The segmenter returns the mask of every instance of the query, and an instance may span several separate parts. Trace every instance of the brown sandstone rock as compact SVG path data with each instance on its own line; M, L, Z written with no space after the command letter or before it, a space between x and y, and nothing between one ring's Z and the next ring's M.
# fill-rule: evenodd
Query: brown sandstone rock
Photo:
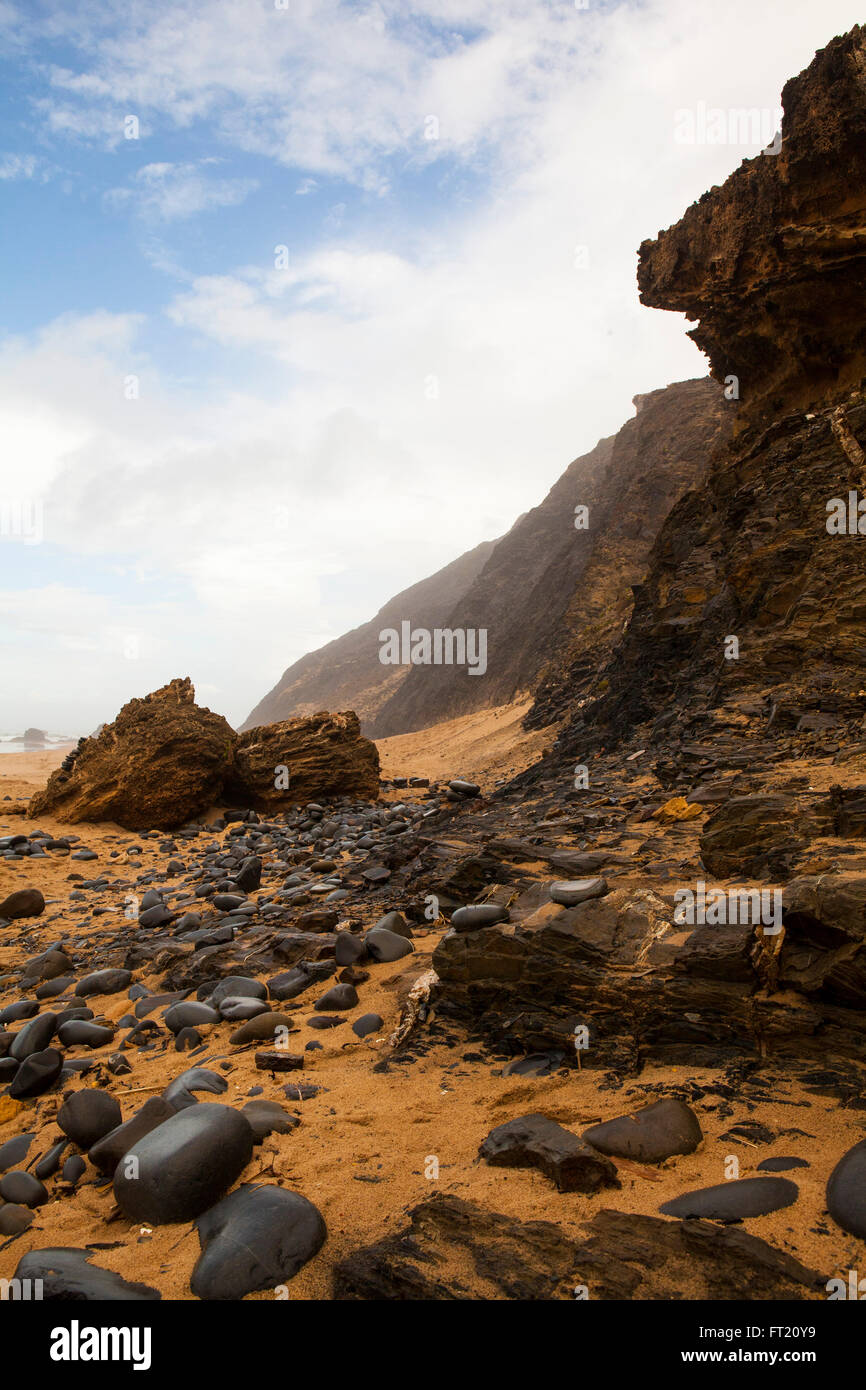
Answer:
M856 26L847 36L833 39L801 74L786 83L782 95L784 113L781 152L748 159L721 185L704 194L672 228L641 246L638 280L643 304L678 311L699 322L690 335L709 356L717 381L735 373L749 416L778 417L785 409L801 409L859 384L866 373L866 93L866 26Z
M55 814L68 823L110 820L132 830L176 827L202 813L218 799L231 758L235 735L225 718L195 704L195 692L189 678L175 679L161 689L125 704L113 723L104 726L98 736L81 740L70 769L59 768L52 774L45 788L30 800L30 815Z
M352 711L331 714L323 711L309 717L293 719L248 730L238 736L228 790L248 804L271 813L311 799L346 796L375 801L379 790L379 756L375 744L361 736L358 716ZM289 786L286 790L275 786L280 768L287 769Z

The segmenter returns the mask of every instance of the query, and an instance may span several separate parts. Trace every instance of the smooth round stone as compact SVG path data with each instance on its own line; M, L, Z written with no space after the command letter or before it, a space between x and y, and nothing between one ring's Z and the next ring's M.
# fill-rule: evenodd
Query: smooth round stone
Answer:
M7 1203L0 1208L0 1234L7 1236L18 1235L28 1228L34 1220L34 1213L27 1207L11 1203Z
M834 1221L845 1231L866 1240L866 1140L862 1140L846 1152L833 1169L827 1184L826 1195L827 1208Z
M673 1098L664 1098L629 1115L623 1115L594 1126L584 1132L581 1138L602 1153L648 1163L658 1163L673 1155L691 1153L697 1148L703 1137L697 1117L685 1102Z
M219 1008L220 1004L228 997L237 998L249 998L266 1000L268 991L264 984L253 978L237 976L228 976L219 982L207 998L207 1002L214 1008Z
M41 915L45 907L45 901L42 893L37 889L22 889L14 892L5 898L0 904L0 918L16 920Z
M227 996L220 1001L219 1010L221 1018L230 1021L240 1021L250 1019L269 1011L268 1002L257 998Z
M727 1182L680 1196L660 1206L659 1210L664 1214L682 1218L702 1218L730 1222L763 1215L792 1205L799 1197L799 1189L792 1181L782 1178L767 1177L742 1179Z
M141 914L154 907L164 905L161 893L155 889L150 889L142 896L140 904L140 908L139 923L142 919Z
M48 1200L49 1193L42 1182L31 1173L20 1170L5 1173L0 1180L0 1196L4 1201L32 1208L40 1205Z
M134 1014L137 1019L143 1019L160 1008L168 1006L183 998L185 991L176 992L154 995L147 995L137 998L134 1007Z
M0 1060L0 1084L11 1081L17 1073L21 1065L16 1059L9 1057L2 1057Z
M218 1102L190 1105L171 1117L133 1145L118 1164L114 1178L114 1195L127 1219L158 1225L192 1220L213 1205L236 1180L253 1154L253 1132L249 1122L238 1112Z
M178 1032L175 1036L175 1041L174 1045L175 1051L190 1051L202 1045L203 1040L199 1032L194 1027L185 1027Z
M75 982L74 975L65 975L48 980L35 990L35 998L40 1001L50 998L54 998L71 990Z
M44 1050L54 1035L56 1027L56 1015L49 1013L35 1017L18 1032L9 1050L9 1056L21 1061L36 1053Z
M12 1137L0 1146L0 1173L19 1164L25 1159L36 1132L30 1132Z
M102 1301L150 1301L162 1299L158 1291L143 1284L127 1282L117 1273L88 1263L93 1252L83 1249L55 1247L31 1251L19 1261L14 1277L20 1280L41 1280L44 1300Z
M603 878L598 877L571 881L557 881L550 884L549 895L552 901L565 906L574 906L586 900L603 896L609 891L607 881Z
M41 1094L50 1088L58 1078L63 1066L63 1055L55 1049L50 1048L32 1055L20 1065L11 1083L9 1094L16 1099L28 1098Z
M508 909L495 904L479 904L461 907L453 913L450 924L453 929L459 933L464 933L477 930L503 922L507 922L511 919Z
M147 1100L135 1115L106 1134L91 1147L88 1153L89 1160L100 1172L112 1175L124 1154L138 1141L177 1112L163 1096L154 1096Z
M290 1133L300 1122L297 1117L291 1115L276 1102L265 1100L252 1100L245 1104L241 1111L253 1130L256 1145L271 1133Z
M359 937L346 930L337 933L335 951L335 958L337 966L344 967L356 963L368 954L363 940Z
M75 1091L64 1102L57 1114L57 1123L65 1135L81 1148L88 1149L122 1123L122 1113L118 1101L107 1092L94 1089Z
M220 1016L216 1009L207 1004L195 1001L189 1000L171 1006L163 1016L163 1021L172 1033L176 1034L185 1028L214 1024L220 1022Z
M88 1021L94 1019L94 1011L83 1005L81 1006L67 1008L57 1015L57 1024L58 1030L66 1023L71 1021L82 1020Z
M291 1030L294 1026L289 1016L283 1013L271 1012L265 1012L254 1018L249 1019L230 1035L229 1042L234 1045L255 1041L273 1039L279 1030Z
M412 932L404 916L400 911L392 910L379 919L374 925L374 929L383 929L407 938L412 938Z
M60 1165L60 1160L64 1151L68 1146L68 1141L64 1138L53 1145L39 1162L35 1166L33 1171L36 1177L43 1181L56 1173Z
M128 989L132 979L131 971L120 968L108 968L90 974L78 983L75 990L76 996L85 997L92 995L109 995Z
M781 1172L799 1168L807 1168L811 1165L802 1158L794 1156L777 1156L764 1159L757 1166L757 1171L774 1172Z
M351 1027L358 1037L363 1037L380 1030L383 1026L383 1020L377 1013L367 1013L356 1020Z
M39 1012L39 1004L34 1000L21 1000L7 1006L0 1011L0 1026L4 1027L9 1023L32 1018Z
M71 1155L66 1161L63 1166L61 1176L61 1180L74 1186L80 1179L86 1170L86 1164L83 1158L79 1155Z
M107 1045L113 1040L114 1032L112 1028L85 1021L77 1021L73 1020L62 1025L58 1031L59 1040L65 1046L85 1046L95 1048Z
M373 927L366 934L363 940L367 951L374 960L381 963L389 963L397 960L413 952L415 948L409 940L386 929Z
M331 1015L321 1015L307 1020L307 1026L314 1029L323 1030L342 1025L347 1021L344 1017L340 1017Z
M171 922L174 914L160 902L139 913L138 922L139 927L149 930Z
M450 790L456 792L465 797L474 797L480 794L480 785L460 779L454 779L449 782L448 786Z
M72 960L65 952L59 949L49 949L28 963L23 973L23 979L28 982L35 980L50 980L61 976L73 968Z
M352 1008L358 1004L359 998L354 986L348 983L342 983L334 986L330 989L315 1003L314 1008L316 1012L338 1011Z
M286 1283L320 1250L328 1234L325 1223L318 1209L300 1194L271 1185L259 1186L244 1185L201 1216L196 1222L203 1251L193 1271L190 1286L193 1293L201 1300L238 1300L250 1293Z
M236 894L224 892L215 894L213 900L213 905L222 911L230 911L238 908L247 901L243 894Z
M194 1091L201 1090L216 1094L224 1093L229 1085L225 1078L209 1069L200 1066L188 1069L170 1083L163 1091L162 1096L176 1111L197 1104Z

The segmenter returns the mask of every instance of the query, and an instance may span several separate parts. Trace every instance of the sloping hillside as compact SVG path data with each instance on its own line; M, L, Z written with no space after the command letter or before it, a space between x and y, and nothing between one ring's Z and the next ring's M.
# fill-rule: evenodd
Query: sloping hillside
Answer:
M481 544L387 602L374 618L297 661L285 671L275 687L257 704L241 726L241 730L325 710L354 709L360 717L363 733L367 733L378 710L406 678L409 668L384 665L379 661L379 633L383 628L399 626L400 620L411 614L416 625L432 628L443 625L455 603L472 583L494 550L496 540Z

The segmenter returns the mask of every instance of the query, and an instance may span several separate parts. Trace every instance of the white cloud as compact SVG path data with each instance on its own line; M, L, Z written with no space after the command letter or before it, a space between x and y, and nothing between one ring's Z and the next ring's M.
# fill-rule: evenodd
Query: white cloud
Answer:
M680 318L640 308L635 285L636 248L740 162L744 148L677 145L674 112L702 101L721 106L774 106L784 80L809 62L814 49L858 19L854 0L788 0L783 13L736 0L715 11L677 0L585 12L530 0L398 0L361 11L330 0L297 0L289 12L213 0L209 5L95 6L85 13L86 63L53 77L51 110L81 133L115 131L122 112L139 112L143 130L207 119L215 135L317 177L340 175L380 194L380 220L361 236L334 212L316 249L291 255L289 269L225 264L219 274L197 274L154 239L148 254L179 281L145 324L134 316L97 313L61 318L34 335L0 344L0 432L15 442L0 468L2 495L37 493L44 501L46 542L64 545L85 568L119 565L116 597L71 579L65 598L41 578L22 588L5 583L15 626L17 695L0 722L60 728L73 708L83 729L112 714L121 700L183 673L212 691L211 703L238 722L291 660L366 618L390 595L507 526L541 497L570 460L627 419L632 395L705 370ZM219 169L185 160L151 161L123 192L159 222L218 205ZM407 232L399 218L402 174L448 154L442 174L485 175L465 209ZM225 369L192 389L143 352L144 331L169 332L183 360L196 365L202 343L224 355ZM135 663L118 654L116 636L138 630L142 654ZM141 375L141 399L124 399L127 374ZM0 559L20 567L25 547L0 547ZM439 140L423 139L428 114L439 120ZM284 241L280 230L261 229L265 246ZM587 247L586 268L575 267L575 247Z
M257 181L249 178L215 178L208 169L219 161L209 159L193 163L150 163L137 170L129 186L112 190L106 195L110 204L120 207L132 205L142 217L168 222L185 219L202 212L239 204L258 186Z
M37 170L37 161L34 155L5 154L0 156L0 180L32 179L35 175Z

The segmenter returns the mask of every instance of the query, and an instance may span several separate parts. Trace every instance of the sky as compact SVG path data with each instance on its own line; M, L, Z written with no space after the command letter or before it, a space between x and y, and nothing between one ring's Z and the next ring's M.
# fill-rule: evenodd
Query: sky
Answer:
M77 736L112 718L125 701L188 674L202 702L238 725L291 662L372 616L389 597L508 527L541 498L569 463L632 416L632 396L707 371L682 316L640 307L635 283L637 249L767 142L785 82L834 36L860 20L858 0L728 0L373 0L0 0L0 735L32 726ZM721 139L708 111L760 110L760 133L735 127Z

